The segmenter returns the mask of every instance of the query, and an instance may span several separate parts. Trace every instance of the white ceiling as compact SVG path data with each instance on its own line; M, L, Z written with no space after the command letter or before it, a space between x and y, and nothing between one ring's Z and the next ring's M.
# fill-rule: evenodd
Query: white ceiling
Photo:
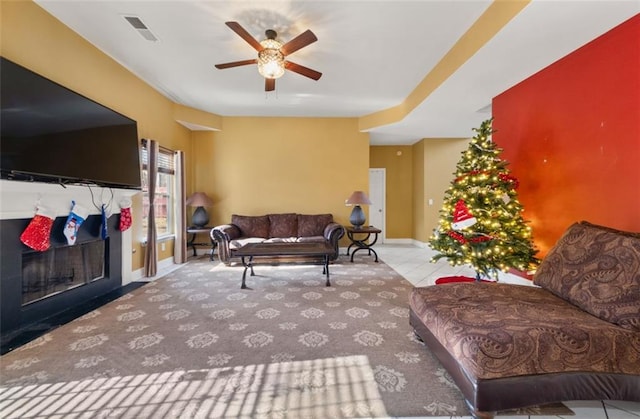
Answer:
M176 103L224 116L277 116L360 117L399 105L489 6L490 0L445 0L381 1L343 0L199 1L191 0L165 1L36 0L40 6ZM491 101L493 97L640 12L640 0L534 0L402 121L370 130L371 145L411 144L423 138L470 137L472 129L491 116ZM290 55L292 61L324 73L318 82L288 71L276 83L276 90L267 94L264 90L264 81L254 65L221 70L214 68L215 64L256 58L255 50L225 25L224 21L237 21L255 38L262 41L265 29L275 29L284 43L309 28L317 35L318 41ZM123 16L137 16L157 38L157 42L147 41L129 25Z

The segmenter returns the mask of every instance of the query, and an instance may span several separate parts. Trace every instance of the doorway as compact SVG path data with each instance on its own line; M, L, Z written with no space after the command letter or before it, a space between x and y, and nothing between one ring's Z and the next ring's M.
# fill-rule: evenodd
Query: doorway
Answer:
M385 225L386 209L386 168L369 168L369 198L372 203L369 209L369 224L378 228L383 232L378 236L381 243L385 243L386 233Z

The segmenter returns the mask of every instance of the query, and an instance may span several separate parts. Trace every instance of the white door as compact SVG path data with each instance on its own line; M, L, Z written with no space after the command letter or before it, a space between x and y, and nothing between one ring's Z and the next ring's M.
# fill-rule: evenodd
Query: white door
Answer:
M382 232L379 236L379 241L383 243L386 236L385 227L385 201L386 193L385 189L386 181L386 169L382 168L371 168L369 171L369 198L372 203L369 209L369 220L368 224L373 226L382 230Z

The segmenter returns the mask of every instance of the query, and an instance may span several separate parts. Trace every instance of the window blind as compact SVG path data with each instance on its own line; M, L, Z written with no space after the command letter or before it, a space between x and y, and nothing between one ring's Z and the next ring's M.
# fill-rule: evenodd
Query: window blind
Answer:
M175 173L174 156L175 152L167 148L159 147L158 164L158 172L168 174L174 175ZM148 158L148 153L147 144L146 140L142 140L141 155L141 162L143 170L147 170Z

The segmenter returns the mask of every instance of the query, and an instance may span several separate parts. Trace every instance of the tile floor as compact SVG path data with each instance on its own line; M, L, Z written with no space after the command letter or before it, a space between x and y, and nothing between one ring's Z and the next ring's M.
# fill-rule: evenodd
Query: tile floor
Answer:
M438 277L456 275L475 276L473 270L467 267L451 267L444 259L434 263L429 262L434 252L429 249L407 244L381 244L374 247L381 259L409 281L415 286L424 286L433 285ZM575 401L564 403L575 412L575 416L536 416L531 419L549 419L553 418L580 419L640 419L640 403L609 401ZM501 282L513 283L530 284L530 282L512 275L508 275L500 278ZM365 254L361 250L355 257L360 257ZM499 419L506 419L511 417L501 415ZM522 419L522 416L518 416L513 419ZM471 418L466 416L462 419Z

